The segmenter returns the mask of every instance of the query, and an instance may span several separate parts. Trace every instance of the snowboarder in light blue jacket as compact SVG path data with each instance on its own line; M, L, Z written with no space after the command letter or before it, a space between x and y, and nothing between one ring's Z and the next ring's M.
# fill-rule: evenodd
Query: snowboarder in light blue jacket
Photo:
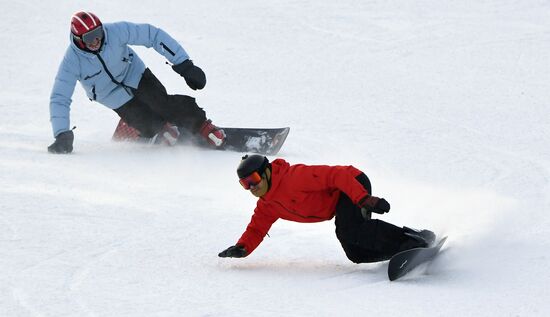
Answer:
M71 42L59 67L50 98L50 118L55 142L47 148L50 153L72 153L74 135L70 127L70 105L76 82L80 82L90 100L96 101L113 110L130 126L139 131L140 136L159 139L157 143L173 143L173 138L167 142L159 140L176 132L168 122L193 133L202 135L212 146L221 146L225 140L225 133L206 118L204 110L198 106L193 97L182 95L169 95L163 85L145 65L136 53L129 45L139 45L154 49L173 64L172 68L185 79L188 86L193 90L205 88L206 77L201 68L195 66L182 46L163 30L149 24L136 24L127 22L107 23L103 24L95 14L81 11L74 14L71 20Z

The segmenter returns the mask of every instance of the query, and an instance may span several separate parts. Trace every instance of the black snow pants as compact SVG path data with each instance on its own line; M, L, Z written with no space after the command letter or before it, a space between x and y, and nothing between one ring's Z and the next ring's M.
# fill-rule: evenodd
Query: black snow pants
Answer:
M198 106L194 98L186 95L168 95L166 90L162 83L158 80L152 72L147 68L144 72L137 89L133 89L134 97L122 106L114 110L128 125L138 130L142 137L152 137L159 132L166 122L170 122L181 128L185 128L192 133L196 133L207 118L203 109Z
M361 213L361 209L353 203L347 195L342 192L336 207L335 226L336 224L336 235L342 246L349 260L355 263L363 263L383 261L388 259L399 251L400 246L404 239L403 229L392 224L376 219L364 219ZM356 178L370 194L371 193L371 185L367 176L363 173L356 177Z

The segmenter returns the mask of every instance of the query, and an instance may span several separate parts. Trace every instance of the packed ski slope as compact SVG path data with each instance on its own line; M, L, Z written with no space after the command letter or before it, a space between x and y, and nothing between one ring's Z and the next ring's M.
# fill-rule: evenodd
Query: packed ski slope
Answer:
M401 316L549 316L547 297L550 238L550 176L549 117L550 5L547 1L525 0L324 1L149 1L15 1L1 0L0 57L2 68L0 105L0 316ZM70 14L81 9L93 11L104 21L124 20L157 24L182 43L196 64L204 69L209 80L204 91L192 92L155 51L137 47L138 53L171 92L194 95L216 125L258 127L291 126L291 132L279 156L293 163L324 164L352 164L367 172L373 183L374 193L391 201L392 211L382 219L400 225L429 228L450 237L440 257L428 267L397 283L386 280L387 263L355 265L347 260L335 237L333 222L307 225L278 221L260 247L246 259L219 259L216 254L236 241L248 222L256 200L239 186L235 172L241 154L188 148L154 148L143 145L110 143L110 137L118 119L115 113L86 99L80 86L74 92L71 124L77 126L73 155L50 155L45 150L52 141L47 101L56 71L68 42Z

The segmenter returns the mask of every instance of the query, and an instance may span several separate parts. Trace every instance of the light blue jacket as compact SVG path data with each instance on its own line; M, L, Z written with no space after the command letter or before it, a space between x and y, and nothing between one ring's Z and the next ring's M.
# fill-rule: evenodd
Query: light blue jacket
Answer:
M111 109L116 109L128 102L133 96L131 90L113 82L96 54L79 49L71 39L71 43L67 50L58 70L50 98L50 118L54 137L61 133L70 129L70 110L71 100L77 80L81 83L89 99L94 100ZM99 54L109 71L116 81L132 88L137 88L146 66L136 53L127 45L139 45L153 48L173 64L178 64L189 58L185 50L169 35L164 31L154 26L147 24L137 24L125 22L103 24L105 35L104 42Z

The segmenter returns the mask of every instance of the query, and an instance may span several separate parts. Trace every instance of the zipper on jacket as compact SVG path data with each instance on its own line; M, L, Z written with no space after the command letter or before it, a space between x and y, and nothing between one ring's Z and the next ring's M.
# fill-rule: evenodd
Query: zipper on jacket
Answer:
M97 56L99 60L107 74L110 78L112 82L119 86L123 87L126 92L131 96L133 96L131 92L132 88L126 85L122 82L117 81L108 69L104 61L100 55L99 53L94 54Z
M161 41L160 45L173 56L175 56L175 53L162 42Z

